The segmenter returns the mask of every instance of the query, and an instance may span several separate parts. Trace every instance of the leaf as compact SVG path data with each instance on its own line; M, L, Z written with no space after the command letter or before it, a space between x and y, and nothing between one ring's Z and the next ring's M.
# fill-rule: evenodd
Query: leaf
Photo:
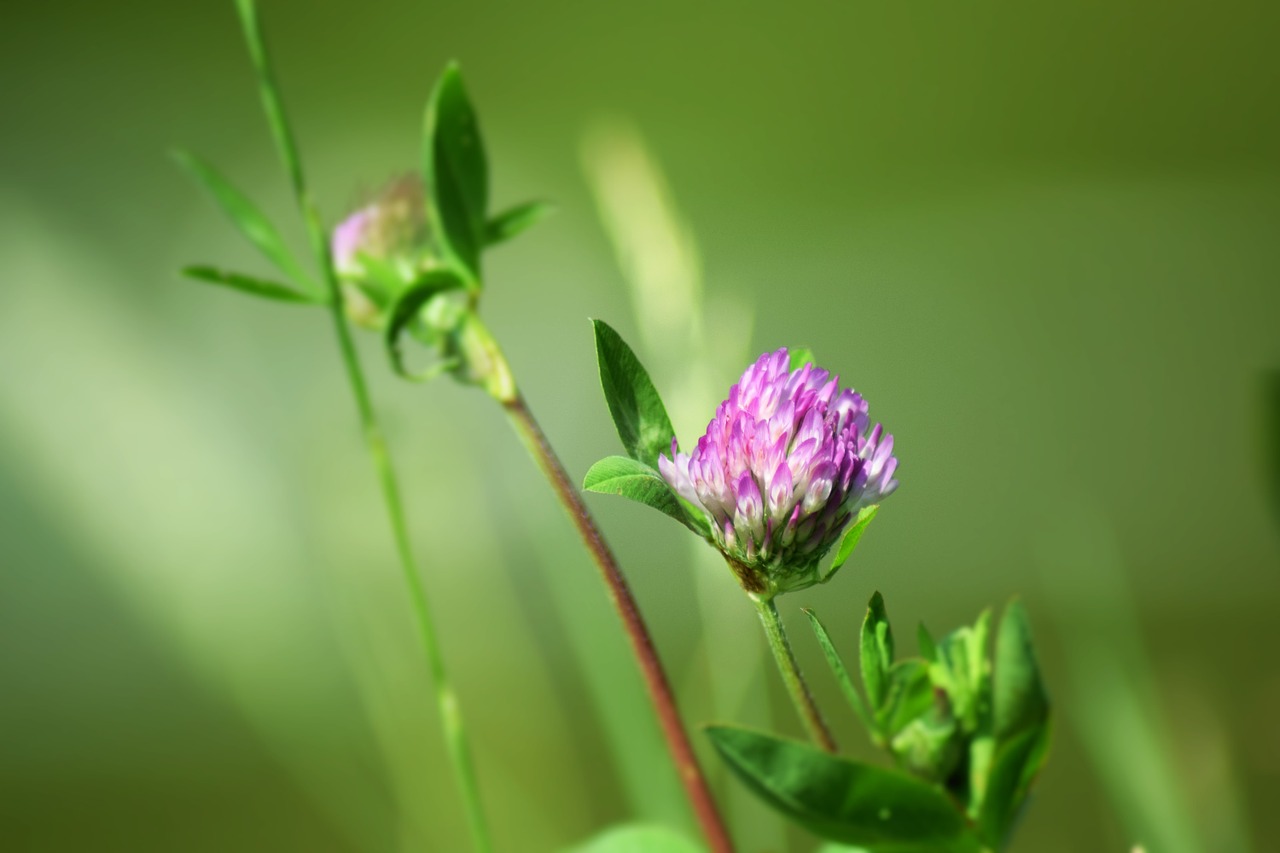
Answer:
M820 646L833 673L847 700L860 720L873 737L876 732L876 727L849 673L823 625L811 609L802 608L802 612L807 616Z
M928 675L928 665L922 660L910 659L894 663L888 672L885 700L876 716L877 728L885 733L886 739L890 739L914 720L930 710L934 706L933 687Z
M937 656L936 644L926 626L922 622L918 625L917 634L917 638L919 649L919 656L927 661L933 661Z
M486 241L488 192L488 171L486 157L477 117L464 87L458 66L452 62L441 75L429 99L425 119L424 150L424 175L430 196L429 213L434 233L440 236L446 250L462 267L473 284L479 281L479 255Z
M634 459L620 456L609 456L595 463L584 476L583 490L597 493L619 495L659 510L701 534L702 532L692 524L674 492L656 470Z
M1046 758L1051 737L1051 725L1047 722L1023 731L1000 746L993 758L978 819L979 834L988 844L997 850L1003 846L1026 801L1030 788Z
M236 189L211 165L189 152L177 150L172 153L176 162L204 187L246 238L266 257L301 287L314 294L318 289L286 247L277 229L253 203Z
M418 381L424 381L453 366L448 362L443 362L425 371L415 373L406 369L400 346L400 337L406 326L419 316L420 311L433 297L445 292L464 288L466 284L454 273L447 270L434 270L425 274L396 296L389 312L384 335L384 342L394 372L405 378Z
M609 828L582 844L572 848L567 853L702 853L703 848L675 831L662 826L641 824L628 824Z
M831 566L824 577L824 581L830 579L834 574L851 556L861 539L866 529L879 511L879 505L871 505L860 510L853 523L843 536Z
M815 364L814 354L811 349L807 347L795 347L789 349L789 371L793 372L807 364Z
M631 349L615 331L603 321L593 320L601 385L619 436L629 456L652 468L656 468L659 454L670 453L674 435L674 431L662 401L649 376Z
M1001 742L1027 728L1034 727L1047 718L1049 710L1048 700L1040 676L1033 648L1028 619L1025 609L1019 601L1013 600L1006 608L999 627L995 651L994 692L994 733Z
M183 269L182 273L189 278L238 290L255 296L285 302L300 304L325 304L327 301L299 291L287 285L233 272L221 270L210 266L191 266Z
M872 712L877 713L884 704L888 685L888 672L893 662L894 653L893 638L881 594L877 591L871 597L862 627L860 648L863 683Z
M826 840L862 846L876 853L974 853L980 848L966 821L942 790L902 773L846 760L803 744L735 727L715 726L707 730L718 752L746 785L773 808Z
M533 201L509 209L489 219L485 230L485 246L492 246L509 240L521 233L555 211L555 206L549 202Z

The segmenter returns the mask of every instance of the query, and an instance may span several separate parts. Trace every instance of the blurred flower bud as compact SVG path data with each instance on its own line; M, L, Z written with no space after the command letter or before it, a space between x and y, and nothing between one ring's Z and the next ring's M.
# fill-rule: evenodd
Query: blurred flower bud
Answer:
M351 214L334 228L331 240L332 261L343 289L345 308L353 321L372 328L381 328L385 322L385 310L398 293L435 265L426 213L425 188L420 176L409 174L393 180L368 203Z
M817 582L816 566L860 509L880 502L897 488L892 438L878 425L869 429L868 403L852 389L839 389L838 378L810 363L790 372L787 349L762 355L732 388L692 453L679 453L673 440L671 458L659 457L660 473L676 493L704 513L714 540L749 593L800 589Z

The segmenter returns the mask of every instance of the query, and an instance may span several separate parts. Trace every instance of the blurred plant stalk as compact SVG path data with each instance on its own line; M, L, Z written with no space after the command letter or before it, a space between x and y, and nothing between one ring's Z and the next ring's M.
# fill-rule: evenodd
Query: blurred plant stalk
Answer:
M475 849L486 853L493 848L481 800L470 745L458 699L448 677L425 587L417 571L396 475L382 430L377 419L344 310L340 285L333 266L328 237L306 182L293 133L288 123L268 57L254 0L236 0L236 6L257 76L262 103L278 153L287 172L315 260L322 273L327 302L338 346L360 421L362 433L377 476L416 621L421 645L430 669L438 711L455 778L461 793Z

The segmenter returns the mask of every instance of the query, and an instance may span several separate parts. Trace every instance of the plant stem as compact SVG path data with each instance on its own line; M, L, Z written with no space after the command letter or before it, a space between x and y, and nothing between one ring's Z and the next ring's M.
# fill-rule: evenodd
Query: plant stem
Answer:
M732 842L720 816L681 720L675 698L638 605L610 548L522 396L517 392L509 398L500 400L521 439L550 483L575 525L604 579L611 599L622 621L641 670L675 765L708 844L714 853L732 853Z
M278 151L289 177L315 259L322 272L327 302L341 356L359 416L362 432L379 482L418 630L419 638L431 674L442 730L456 779L463 798L475 850L485 853L493 850L487 823L484 815L470 747L457 697L447 676L425 587L415 567L405 515L391 459L374 410L343 308L340 286L331 261L328 237L306 184L297 148L272 75L253 0L235 0L258 78L261 98Z
M828 752L836 753L837 745L819 710L795 659L780 616L772 597L749 594L757 609L777 665L792 701L799 715L805 724L813 741Z

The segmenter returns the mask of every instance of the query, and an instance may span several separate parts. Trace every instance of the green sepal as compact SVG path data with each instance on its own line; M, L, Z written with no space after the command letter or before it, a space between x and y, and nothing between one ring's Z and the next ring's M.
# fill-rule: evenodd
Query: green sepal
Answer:
M648 374L634 353L617 332L602 320L593 320L598 366L601 385L617 431L628 455L651 468L657 468L659 455L671 452L674 430L661 399Z
M595 493L618 495L656 509L675 519L700 535L707 536L705 524L699 525L684 508L676 495L657 471L635 459L619 456L610 456L598 461L589 469L584 478L583 489Z
M188 266L181 271L184 275L192 279L233 289L258 297L297 304L327 304L327 300L300 291L287 285L243 274L223 270L209 266Z
M873 719L856 687L852 678L825 628L812 609L802 608L802 612L807 616L819 644L831 670L846 699L859 719L874 738L877 728Z
M888 674L894 658L894 648L893 637L886 612L882 595L877 590L871 597L861 631L860 651L862 679L870 708L876 716L885 703L888 686Z
M251 243L269 260L305 291L318 297L319 289L287 248L279 232L255 204L233 186L210 164L186 150L174 150L172 155L176 162L204 188L247 240Z
M795 347L789 349L789 371L793 372L807 364L815 364L814 352L809 347Z
M442 73L430 97L425 114L424 145L424 178L429 192L428 215L433 233L437 235L446 254L456 262L471 286L478 286L480 279L480 253L487 240L488 169L484 145L475 111L467 95L457 63L450 63Z
M1046 718L1041 724L1022 731L1007 741L1002 742L994 754L978 816L978 830L980 835L993 850L1004 846L1027 800L1030 789L1047 757L1052 735L1052 722Z
M967 821L941 789L898 771L885 769L843 759L807 745L736 727L714 726L706 730L716 748L736 776L771 807L824 839L859 846L876 853L975 853L982 848Z
M463 289L466 285L455 273L445 270L434 270L425 274L395 296L387 315L387 322L384 331L384 342L393 371L401 377L415 381L425 381L459 365L455 360L445 359L425 370L414 372L405 367L400 342L402 332L413 322L419 318L424 307L435 296L449 291Z
M516 206L494 216L488 220L485 233L485 246L492 246L508 241L534 225L556 210L555 204L539 201L533 201Z
M834 575L851 556L859 543L866 529L879 511L879 504L862 508L842 538L831 565L823 577L823 582L830 580Z
M626 824L606 829L582 844L571 848L565 853L703 853L704 849L681 834L664 826L643 824Z

